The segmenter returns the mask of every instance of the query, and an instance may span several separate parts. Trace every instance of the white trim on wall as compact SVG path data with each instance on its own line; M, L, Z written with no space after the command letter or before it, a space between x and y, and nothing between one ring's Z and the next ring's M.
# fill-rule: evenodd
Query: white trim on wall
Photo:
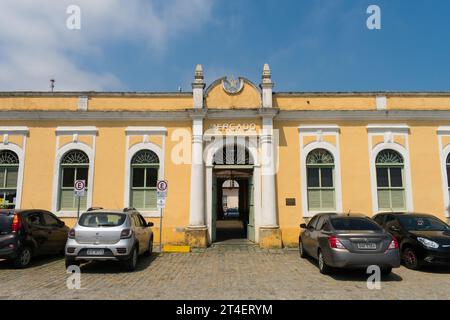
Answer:
M340 133L340 128L336 125L303 125L299 127L300 149L301 194L303 218L310 218L321 212L313 211L309 211L308 207L307 186L307 178L306 159L308 154L315 149L324 149L328 151L333 155L335 168L334 168L335 202L336 212L341 213L343 209L342 200L342 185L341 172L340 149L340 141L339 137ZM336 140L336 147L330 143L323 141L323 136L334 136ZM315 136L316 140L305 145L303 139L307 136Z
M444 145L443 141L443 137L450 136L450 126L442 126L437 129L438 139L439 151L441 166L441 171L442 185L444 205L444 216L448 218L450 217L450 212L449 208L450 204L450 197L448 189L449 188L447 174L447 167L446 160L450 153L450 144Z
M16 194L16 209L20 209L22 202L23 185L24 169L25 160L26 138L26 134L23 134L22 147L18 146L18 145L4 140L0 145L0 151L4 150L8 150L14 152L18 156L19 162L18 175L17 179ZM12 132L6 131L0 130L2 132L9 132L3 134L10 134L8 133L15 134ZM2 129L4 128L6 127L2 127Z
M72 150L80 150L86 153L89 159L89 164L87 200L87 208L91 207L92 203L94 187L94 177L95 159L97 128L92 126L87 126L83 127L57 127L55 131L56 135L56 147L53 180L52 207L52 211L56 213L60 217L77 217L77 211L62 211L58 210L60 177L60 163L63 156L68 152ZM82 142L78 141L78 135L88 135L92 136L92 147ZM68 143L63 146L60 145L60 136L72 136L72 142Z
M54 172L53 186L52 207L52 211L56 213L59 217L77 217L77 211L60 211L58 208L59 197L60 175L61 172L60 167L60 163L64 155L68 152L72 150L80 150L84 152L88 156L89 160L89 167L87 193L87 208L92 207L92 199L94 183L94 175L95 147L93 148L81 142L72 142L67 144L62 147L57 149L55 161ZM83 207L81 210L85 210Z
M382 125L376 124L367 126L368 134L368 145L370 173L372 197L372 210L373 214L379 213L377 184L376 173L376 157L382 150L391 149L399 153L403 157L404 163L404 180L406 207L406 212L413 212L412 180L411 173L409 151L409 126L403 124L395 125ZM373 136L384 136L384 141L373 146ZM395 136L402 136L405 140L405 147L395 142Z
M149 150L155 152L159 159L158 180L164 180L165 176L165 149L167 129L163 127L128 127L125 129L126 137L126 151L124 191L124 207L129 207L130 205L131 165L131 160L136 153L142 150ZM160 218L162 210L158 209L155 211L141 211L141 213L144 217L151 218ZM149 136L162 136L162 145L161 147L152 142L148 141ZM130 136L143 136L143 141L130 147Z

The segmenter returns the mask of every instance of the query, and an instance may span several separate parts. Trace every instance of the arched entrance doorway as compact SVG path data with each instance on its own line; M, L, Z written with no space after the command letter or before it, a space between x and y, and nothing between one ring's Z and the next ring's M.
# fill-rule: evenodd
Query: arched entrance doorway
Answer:
M239 242L245 240L255 242L255 224L254 183L253 179L254 171L254 162L248 148L236 143L231 144L226 144L219 148L214 154L211 169L212 188L211 197L211 242L224 242L228 243Z

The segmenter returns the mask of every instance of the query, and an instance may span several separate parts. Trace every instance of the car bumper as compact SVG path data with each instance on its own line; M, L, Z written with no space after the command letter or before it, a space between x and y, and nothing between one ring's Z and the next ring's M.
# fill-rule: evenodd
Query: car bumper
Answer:
M0 249L0 259L6 259L8 260L16 258L16 249L14 248L4 248Z
M381 253L353 253L346 250L335 249L331 249L327 255L325 255L325 262L329 265L333 267L344 268L348 268L367 267L372 265L376 265L380 267L389 267L396 268L400 267L400 256L398 250L389 250L385 252Z
M450 266L450 251L446 252L432 251L426 251L424 257L423 255L423 260L426 264L435 265L445 265Z
M65 254L66 258L77 260L90 261L98 260L99 261L120 261L128 259L131 253L133 246L132 242L130 242L130 239L124 239L114 244L81 244L77 242L73 239L69 239L66 244L65 250ZM104 255L89 255L87 251L91 249L104 249Z

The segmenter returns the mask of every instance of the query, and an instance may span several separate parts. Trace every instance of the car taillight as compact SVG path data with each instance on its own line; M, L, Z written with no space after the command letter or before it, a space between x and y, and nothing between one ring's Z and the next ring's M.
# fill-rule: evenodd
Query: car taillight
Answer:
M19 232L19 229L20 231L22 224L21 226L21 222L19 217L16 213L13 218L12 225L12 232L15 233Z
M130 229L125 229L121 231L121 233L120 238L122 239L126 239L131 237L132 235L132 230Z
M398 249L399 248L397 239L394 237L391 242L388 248L390 250L394 249Z
M71 239L75 239L75 230L73 229L71 229L68 234L68 238Z
M340 241L337 237L333 236L329 236L328 239L329 243L331 248L340 249L345 249L345 247Z

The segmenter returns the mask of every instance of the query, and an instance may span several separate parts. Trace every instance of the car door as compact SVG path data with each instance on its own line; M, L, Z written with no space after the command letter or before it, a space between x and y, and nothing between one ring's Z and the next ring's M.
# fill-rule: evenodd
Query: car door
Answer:
M62 222L49 212L44 211L42 214L44 226L47 228L48 236L48 241L49 253L58 253L63 251L67 238L67 234L63 226Z
M319 217L320 216L315 216L308 222L307 227L302 234L302 237L301 237L303 245L304 250L310 254L312 254L313 251L311 235L315 230L315 226Z
M47 254L50 252L50 249L48 241L49 234L48 233L48 229L45 227L43 219L42 212L38 211L35 211L28 213L25 220L27 224L28 232L34 243L35 243L34 254L38 255Z
M143 236L143 245L142 243L143 248L148 249L148 246L149 244L152 231L147 225L147 223L141 214L137 215L141 223Z
M138 240L139 246L139 254L143 253L145 250L147 246L147 245L144 240L144 235L142 223L139 218L137 214L134 214L130 217L132 217L133 228L136 235L136 239Z
M311 240L311 246L310 244L311 249L311 253L315 258L317 254L319 246L319 238L320 238L322 234L322 230L323 226L326 221L327 217L325 216L320 216L318 219L313 231L312 231L310 236Z

